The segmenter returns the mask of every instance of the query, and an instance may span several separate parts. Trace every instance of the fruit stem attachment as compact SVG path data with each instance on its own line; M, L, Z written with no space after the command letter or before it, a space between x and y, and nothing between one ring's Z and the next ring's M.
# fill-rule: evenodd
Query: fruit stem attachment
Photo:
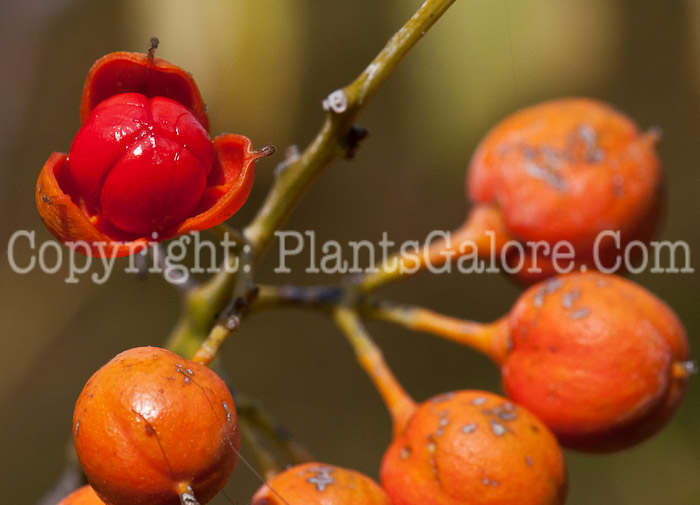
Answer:
M158 47L160 42L158 37L154 36L150 38L149 44L149 48L147 54L147 58L152 61L153 61L155 57L155 53Z
M358 361L370 378L379 392L388 410L393 422L393 432L396 437L403 431L416 409L416 403L402 387L384 359L382 352L372 339L360 319L356 311L346 306L340 305L333 310L333 317L336 323L343 331L355 351Z
M200 505L194 496L192 488L188 482L178 482L177 485L178 494L180 498L181 505Z
M463 225L456 230L426 245L419 251L407 253L397 253L388 257L374 269L357 280L359 290L363 292L373 291L386 284L428 269L438 269L463 256L482 259L490 259L490 264L494 264L505 242L510 239L501 211L494 205L481 204L472 209Z
M455 0L426 0L400 30L390 39L382 50L358 77L346 87L331 93L324 102L325 120L318 134L301 154L280 172L263 205L253 220L244 230L244 235L255 251L256 260L269 244L275 230L279 228L303 194L315 179L330 163L353 152L358 142L355 122L360 112L381 86L401 60L418 41L452 4Z
M508 354L510 346L507 316L491 323L480 323L449 316L432 311L423 307L401 304L389 301L372 298L367 300L361 309L362 315L393 323L414 331L426 332L460 344L466 345L488 357L498 364L502 364Z
M695 361L691 360L687 360L680 362L674 362L672 366L672 374L674 378L681 379L686 379L698 373L698 365Z

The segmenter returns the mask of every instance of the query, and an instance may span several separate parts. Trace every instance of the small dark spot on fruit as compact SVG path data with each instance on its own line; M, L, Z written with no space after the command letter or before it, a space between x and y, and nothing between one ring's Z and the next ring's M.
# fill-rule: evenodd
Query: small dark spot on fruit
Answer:
M151 436L155 435L155 431L153 427L149 424L150 425L146 425L144 429L145 434L150 437Z

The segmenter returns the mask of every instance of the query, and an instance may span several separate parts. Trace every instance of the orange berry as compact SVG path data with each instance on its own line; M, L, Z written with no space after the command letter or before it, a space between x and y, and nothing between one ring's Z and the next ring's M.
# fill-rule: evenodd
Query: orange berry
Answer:
M628 117L604 103L587 98L565 98L542 103L521 110L498 123L481 142L470 163L467 184L468 196L477 205L495 205L500 212L510 238L523 242L546 242L551 248L560 241L569 241L575 250L575 264L595 267L594 248L596 238L605 230L620 231L622 244L616 246L613 240L602 240L599 244L597 259L607 268L613 267L620 249L633 240L647 241L652 237L659 214L662 184L662 170L654 149L657 137L652 134L642 133ZM539 248L538 265L544 272L538 273L521 268L516 277L529 282L552 276L557 271L549 260L550 254ZM525 266L530 266L532 251L525 248L524 257L515 247L507 250L506 261L514 270L523 259Z
M687 384L688 342L682 323L665 303L640 286L617 276L590 272L561 276L533 286L520 297L506 318L511 349L502 361L503 382L509 396L529 409L547 424L565 446L590 451L611 451L631 446L657 432L671 416L682 399Z
M393 441L383 459L381 467L381 482L393 505L554 505L564 503L567 486L565 462L560 448L554 436L544 424L524 408L495 394L481 391L461 391L437 396L419 405L403 431Z
M206 503L224 486L238 459L240 436L234 403L226 384L211 370L201 364L184 359L166 350L153 347L142 347L128 350L118 355L96 372L87 382L76 403L73 420L74 441L80 462L89 482L101 498L111 505L180 505L181 496L193 495L202 504Z
M58 505L105 505L103 502L89 485L85 485L64 498Z
M258 490L249 505L391 505L390 501L380 486L372 479L358 472L331 465L312 462L292 467L276 476Z

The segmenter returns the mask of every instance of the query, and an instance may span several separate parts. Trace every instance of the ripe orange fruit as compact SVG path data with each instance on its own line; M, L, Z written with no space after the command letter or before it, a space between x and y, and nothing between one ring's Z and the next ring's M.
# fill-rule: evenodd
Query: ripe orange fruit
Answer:
M510 238L522 243L543 243L551 247L549 251L542 247L537 252L538 266L543 272L528 272L526 268L519 268L516 277L523 281L532 282L561 272L550 263L552 248L563 240L573 245L575 264L598 268L596 262L607 268L614 267L617 254L632 240L648 241L654 233L659 216L662 188L662 169L654 148L657 141L657 135L641 132L630 118L606 104L589 98L562 98L525 108L509 116L494 127L480 143L470 163L467 180L467 191L470 199L477 207L494 206L501 216L509 237L496 237L502 240ZM524 267L531 266L533 253L529 247L522 253L515 247L507 250L506 263L515 270L522 260ZM596 239L606 230L620 233L620 245L605 237L596 245Z
M631 446L657 432L671 416L681 401L688 382L687 362L689 353L686 333L680 320L666 304L642 287L618 276L590 272L560 276L533 286L520 297L504 320L511 349L502 360L503 383L509 396L532 411L550 427L565 446L590 451L611 451Z
M563 455L555 437L545 425L526 409L498 395L481 391L461 391L437 396L419 405L403 431L396 437L385 454L381 466L381 482L393 505L554 505L564 503L567 487L566 470Z
M76 403L73 420L73 434L78 457L89 482L101 498L111 505L180 505L182 497L193 496L202 504L206 503L224 486L238 459L240 439L237 417L232 397L225 383L212 371L201 364L184 359L166 350L153 347L142 347L128 350L118 355L96 372L87 382Z
M391 505L390 501L380 486L370 478L358 472L327 464L312 462L294 466L278 475L258 490L249 505Z
M105 505L103 501L101 500L90 486L86 485L78 489L59 502L58 505Z

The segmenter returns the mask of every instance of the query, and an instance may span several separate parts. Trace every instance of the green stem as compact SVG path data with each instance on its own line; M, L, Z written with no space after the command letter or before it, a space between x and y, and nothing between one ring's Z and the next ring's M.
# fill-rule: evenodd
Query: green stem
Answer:
M343 156L351 156L358 140L357 131L353 126L357 116L405 55L452 4L455 0L427 0L391 39L365 70L349 85L331 94L324 103L327 114L321 130L301 155L281 172L261 209L249 226L245 228L244 235L259 256L267 247L275 230L279 228L301 196L323 169L335 160Z
M391 38L383 49L359 77L346 87L331 94L324 104L327 114L321 129L309 146L298 156L291 157L288 164L281 171L260 210L236 241L235 253L248 252L255 263L269 244L275 230L279 228L294 206L316 177L333 161L343 156L350 156L362 136L361 131L353 125L360 112L405 55L448 8L455 0L427 0L398 32ZM169 338L167 347L184 356L192 356L200 344L213 332L219 346L228 333L219 328L212 330L217 314L224 309L237 285L243 281L229 268L236 262L235 256L227 261L226 267L202 285L192 290L187 297L184 312ZM251 271L245 273L245 277L252 278L252 263ZM227 234L232 230L220 228Z
M263 285L259 287L259 292L255 301L250 308L250 313L259 310L267 310L277 308L287 308L291 307L304 308L327 308L339 303L340 300L343 295L343 288L339 286L305 286L287 285L275 286Z
M238 330L243 316L249 306L256 298L258 289L253 280L253 257L249 248L244 247L239 251L240 271L237 275L235 285L227 307L220 313L216 322L207 336L201 343L194 355L193 360L203 364L208 365L215 357L220 347L230 334Z

